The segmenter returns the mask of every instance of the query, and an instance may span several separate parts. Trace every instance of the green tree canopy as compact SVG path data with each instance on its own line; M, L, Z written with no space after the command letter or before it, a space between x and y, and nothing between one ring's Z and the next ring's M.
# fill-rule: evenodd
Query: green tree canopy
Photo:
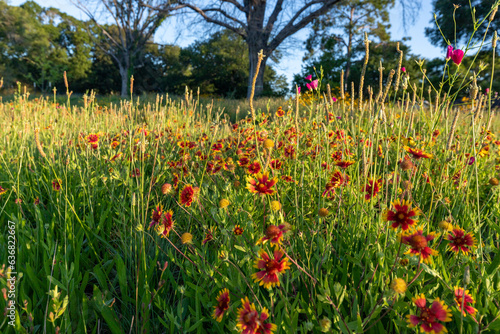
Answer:
M235 98L242 98L246 96L249 75L248 70L249 62L248 47L242 37L229 30L214 33L206 41L199 41L180 51L178 56L182 66L169 73L165 73L167 82L178 82L174 89L178 92L184 90L185 83L192 88L200 87L201 94L216 95ZM264 86L263 95L267 96L274 95L283 95L287 93L285 76L279 76L271 66L264 75ZM172 78L174 76L179 78L179 74L183 79L181 84L178 79Z

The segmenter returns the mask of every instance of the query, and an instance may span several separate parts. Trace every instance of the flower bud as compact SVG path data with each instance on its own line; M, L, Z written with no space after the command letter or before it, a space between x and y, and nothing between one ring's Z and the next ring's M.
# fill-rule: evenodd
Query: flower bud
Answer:
M328 318L324 317L319 323L320 323L320 327L322 332L326 332L330 331L331 326L331 322Z
M464 272L464 276L463 281L465 285L468 285L470 282L470 271L469 266L466 266Z

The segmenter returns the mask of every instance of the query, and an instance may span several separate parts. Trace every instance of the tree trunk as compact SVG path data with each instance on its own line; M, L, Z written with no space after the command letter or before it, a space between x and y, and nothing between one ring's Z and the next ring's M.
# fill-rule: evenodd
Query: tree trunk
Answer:
M119 67L119 71L121 78L121 96L122 98L126 98L128 95L128 73L128 69L124 66L120 64Z
M258 54L261 49L257 47L251 47L249 44L249 76L247 94L247 99L249 99L251 94L253 80L257 66L258 60ZM267 52L264 50L264 57L260 65L259 70L257 77L255 86L254 97L258 97L262 95L263 91L264 79L264 74L267 60L271 52Z
M353 36L354 34L353 29L354 23L353 25L354 13L355 8L353 7L352 6L350 14L349 31L349 36L347 50L347 58L345 75L345 79L344 81L348 88L348 80L350 73L350 72L352 53Z

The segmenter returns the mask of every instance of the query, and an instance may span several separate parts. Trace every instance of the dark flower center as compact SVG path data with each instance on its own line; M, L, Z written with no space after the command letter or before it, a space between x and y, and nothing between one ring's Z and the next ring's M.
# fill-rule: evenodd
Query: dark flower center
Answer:
M413 235L411 239L411 244L415 249L420 250L425 249L423 248L427 247L427 239L421 235Z
M279 263L275 260L271 260L266 263L266 270L268 274L274 274L277 272L279 272Z

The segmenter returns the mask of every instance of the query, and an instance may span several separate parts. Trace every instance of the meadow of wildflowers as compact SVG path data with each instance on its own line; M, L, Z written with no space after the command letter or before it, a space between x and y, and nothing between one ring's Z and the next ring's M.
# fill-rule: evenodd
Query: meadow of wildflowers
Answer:
M388 69L380 87L358 87L347 94L342 85L338 94L321 85L321 75L311 74L306 87L279 108L254 109L251 98L249 112L215 110L212 104L203 104L188 90L183 100L159 94L155 102L141 104L139 96L103 107L93 96L85 96L83 107L54 103L52 98L32 99L20 88L13 102L0 102L0 116L5 120L0 130L0 227L11 221L16 225L15 275L9 265L7 227L0 235L0 309L8 316L10 279L15 276L15 318L0 317L0 333L320 333L500 333L500 123L491 106L494 92L481 92L475 83L479 74L461 66L462 57L472 46L455 49L450 46L441 87L431 87L433 99L424 105L425 73L408 73L401 61L397 69ZM459 106L453 102L467 89L470 101ZM410 77L424 76L419 86L410 84ZM496 33L486 32L488 37L496 48Z

